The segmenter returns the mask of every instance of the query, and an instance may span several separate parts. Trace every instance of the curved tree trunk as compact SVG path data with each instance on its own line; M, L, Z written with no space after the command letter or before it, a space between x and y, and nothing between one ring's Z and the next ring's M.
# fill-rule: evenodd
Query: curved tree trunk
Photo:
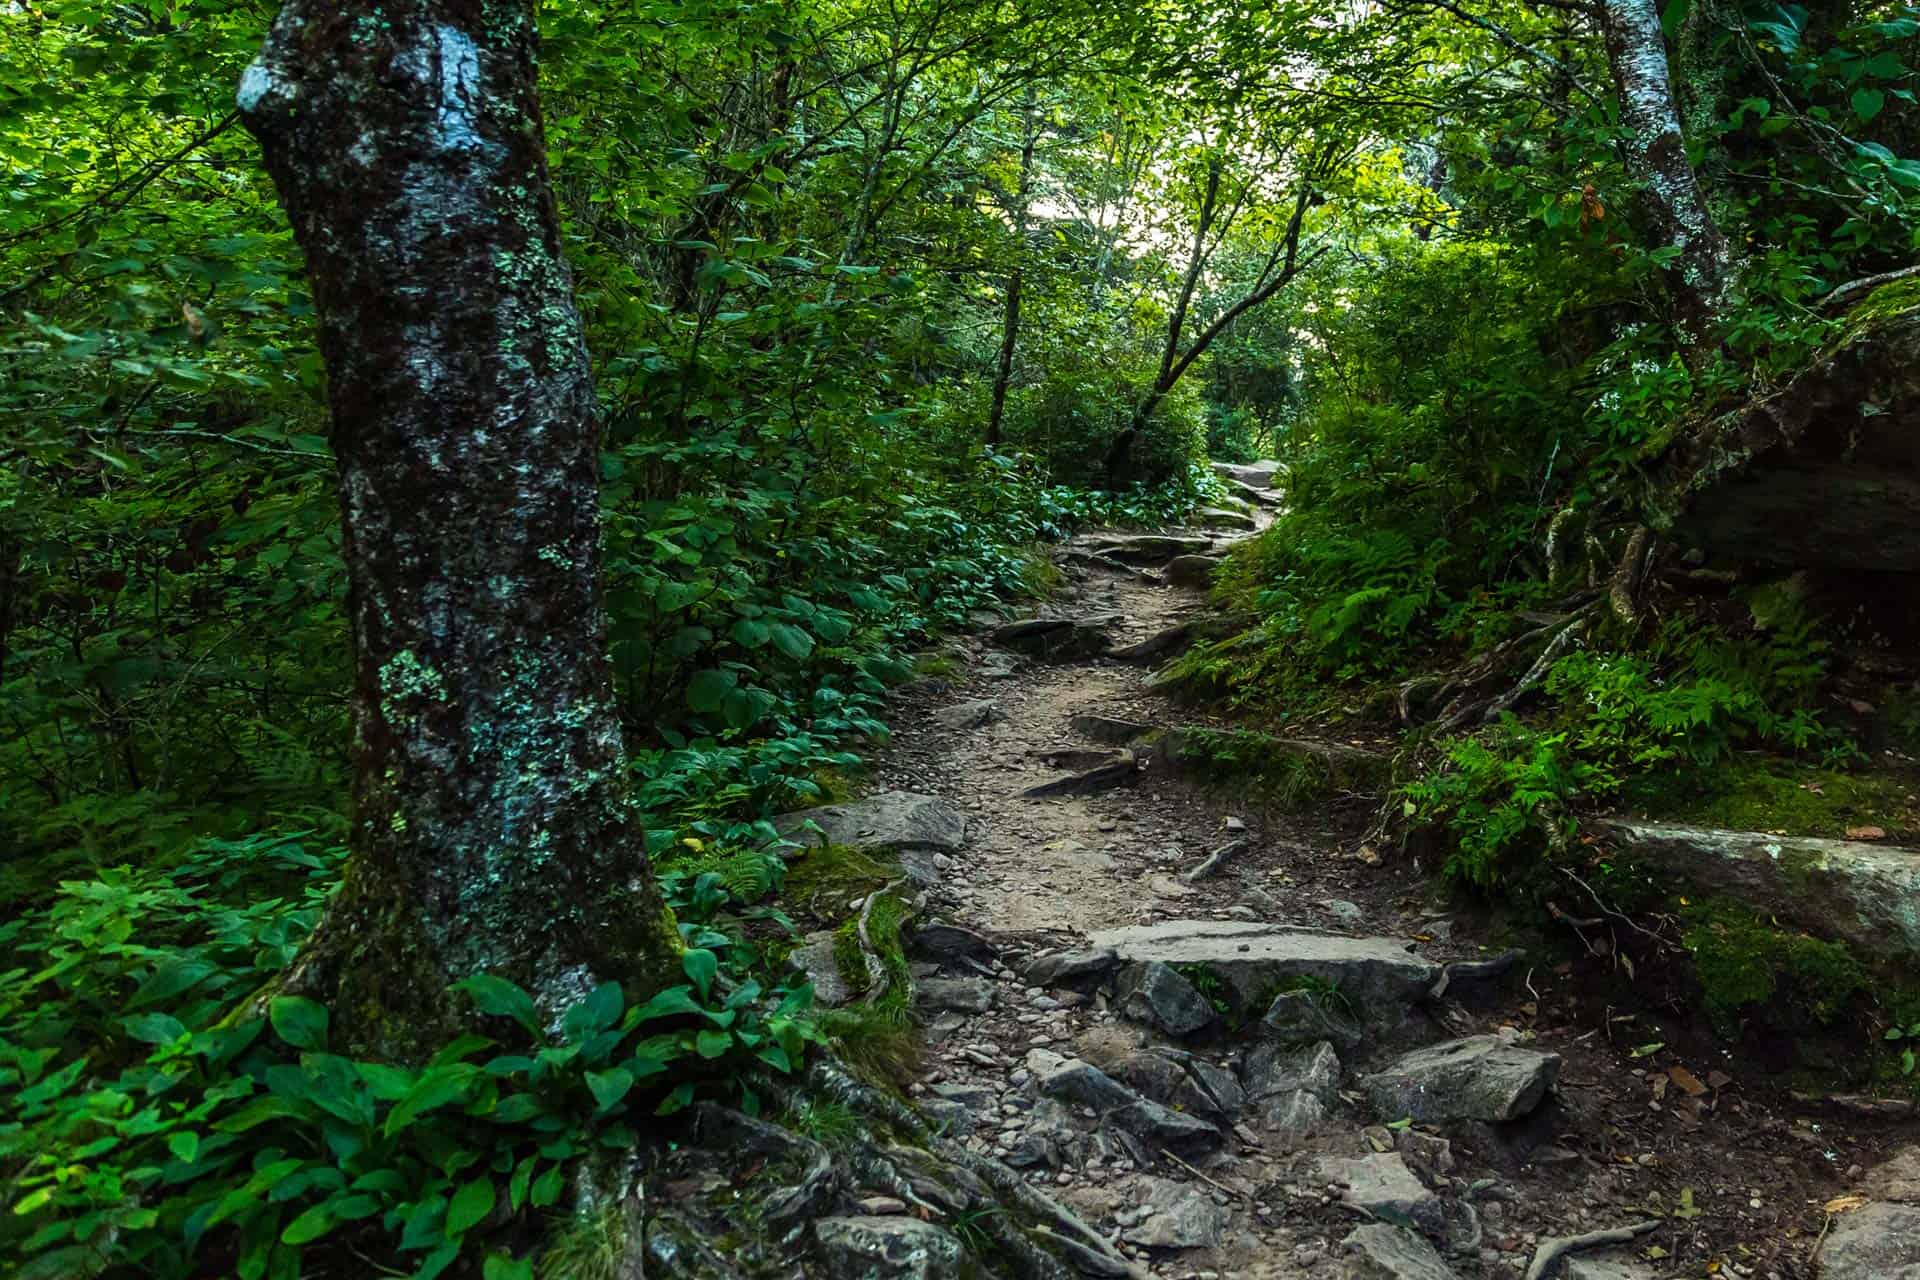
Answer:
M514 978L555 1010L609 977L648 986L676 962L677 933L652 878L629 792L599 596L598 428L588 361L550 193L536 86L533 4L424 0L288 0L237 95L306 256L328 378L355 663L352 859L335 904L286 979L287 988L330 999L340 1036L351 1048L409 1059L429 1051L457 1022L447 984L482 970Z

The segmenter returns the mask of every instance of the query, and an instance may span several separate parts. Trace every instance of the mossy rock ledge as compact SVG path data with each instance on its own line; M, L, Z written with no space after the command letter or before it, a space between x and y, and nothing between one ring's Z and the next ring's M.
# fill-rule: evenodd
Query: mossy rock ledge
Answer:
M1920 963L1920 850L1856 841L1777 835L1623 819L1603 819L1592 828L1611 847L1635 866L1663 874L1700 892L1736 900L1783 923L1841 943L1870 964L1909 968Z

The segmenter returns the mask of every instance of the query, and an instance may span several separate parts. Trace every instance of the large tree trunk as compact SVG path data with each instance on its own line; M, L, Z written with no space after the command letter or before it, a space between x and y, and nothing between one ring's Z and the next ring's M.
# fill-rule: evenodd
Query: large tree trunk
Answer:
M1661 243L1679 250L1672 283L1683 347L1690 353L1710 350L1724 305L1732 271L1728 246L1712 216L1687 155L1659 14L1653 0L1602 0L1600 12L1610 66L1628 135L1628 159L1634 176L1646 185L1646 205Z
M341 1040L356 1050L417 1059L457 1022L448 984L482 970L516 979L554 1010L610 977L648 986L675 963L678 936L649 871L640 823L631 808L600 604L596 411L587 356L550 193L536 86L533 5L456 0L288 0L237 95L306 256L328 378L355 663L352 859L336 902L286 980L287 988L330 999Z

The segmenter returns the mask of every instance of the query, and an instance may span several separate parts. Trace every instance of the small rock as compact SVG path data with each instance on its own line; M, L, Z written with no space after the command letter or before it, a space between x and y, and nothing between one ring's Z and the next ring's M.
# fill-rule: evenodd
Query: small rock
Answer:
M1445 1230L1444 1210L1437 1196L1420 1181L1398 1154L1373 1154L1357 1157L1321 1157L1317 1167L1320 1180L1342 1186L1341 1200L1380 1218L1409 1221L1426 1233L1438 1236Z
M1117 987L1117 1007L1122 1017L1150 1026L1170 1036L1183 1037L1194 1034L1213 1024L1217 1013L1190 981L1166 964L1154 962L1131 967L1122 974Z
M1910 1144L1899 1148L1887 1159L1872 1169L1866 1176L1860 1190L1874 1200L1913 1203L1920 1203L1920 1144Z
M915 992L916 1002L924 1008L972 1013L986 1013L994 1004L995 984L986 978L932 978L919 983Z
M1210 586L1215 574L1224 562L1224 558L1216 555L1195 553L1177 556L1166 564L1164 571L1167 581L1176 586L1202 588Z
M1120 958L1110 948L1092 948L1080 950L1057 952L1042 956L1030 965L1023 976L1024 983L1031 986L1083 989L1095 986L1120 966Z
M1383 1223L1371 1223L1355 1229L1342 1241L1342 1249L1348 1255L1345 1280L1456 1280L1455 1273L1449 1269L1433 1246L1420 1236L1401 1227Z
M1321 905L1342 924L1349 927L1357 926L1364 918L1365 914L1361 907L1349 901L1338 899L1325 899Z
M789 955L787 963L792 971L804 973L813 986L815 1002L824 1007L838 1007L852 998L853 992L841 973L834 952L834 937L832 931L821 931L807 936Z
M905 1201L889 1196L872 1196L856 1200L856 1204L864 1215L873 1216L888 1216L904 1214L907 1208Z
M1195 1187L1172 1180L1153 1178L1141 1180L1150 1183L1142 1217L1121 1236L1126 1242L1151 1248L1166 1249L1212 1248L1220 1245L1231 1220L1231 1212Z
M984 963L992 960L994 953L992 945L978 932L941 920L932 920L912 931L909 946L914 955L926 956L937 962L952 966L963 962Z
M1303 1090L1328 1103L1334 1097L1340 1080L1341 1064L1332 1046L1325 1042L1303 1047L1293 1047L1267 1042L1256 1045L1247 1056L1242 1074L1247 1096L1255 1101Z
M1437 1124L1464 1119L1498 1124L1528 1114L1538 1107L1556 1080L1561 1063L1560 1057L1508 1045L1497 1036L1476 1036L1426 1047L1406 1054L1379 1073L1362 1077L1360 1085L1376 1115L1386 1122L1411 1117L1416 1123Z
M1569 1257L1560 1273L1560 1280L1656 1280L1658 1274L1654 1268L1628 1258L1616 1256L1575 1254Z
M1343 1010L1331 1006L1327 1000L1307 991L1283 992L1276 997L1263 1017L1259 1028L1261 1035L1280 1045L1294 1045L1326 1042L1335 1046L1338 1051L1350 1053L1361 1045L1364 1035L1361 1026Z
M990 699L976 699L955 704L935 710L931 716L943 728L958 731L976 729L1005 719L1005 712L999 703Z

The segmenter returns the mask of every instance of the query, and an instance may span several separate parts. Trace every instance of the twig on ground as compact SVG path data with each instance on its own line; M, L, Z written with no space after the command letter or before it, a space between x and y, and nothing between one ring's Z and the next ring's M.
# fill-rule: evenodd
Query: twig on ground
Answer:
M1625 1227L1600 1230L1574 1236L1552 1238L1541 1242L1525 1275L1525 1280L1543 1280L1567 1254L1604 1245L1629 1243L1661 1225L1658 1221L1648 1220Z

